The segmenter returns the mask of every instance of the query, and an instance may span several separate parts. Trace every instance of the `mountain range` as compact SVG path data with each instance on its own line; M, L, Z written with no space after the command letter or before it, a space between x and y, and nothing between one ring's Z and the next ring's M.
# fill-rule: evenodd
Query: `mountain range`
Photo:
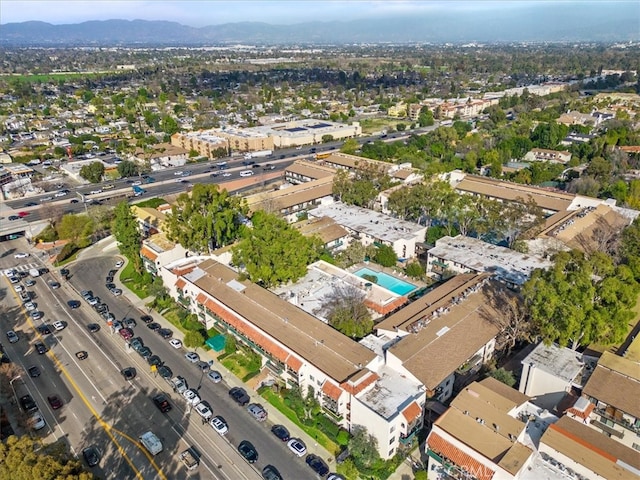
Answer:
M557 3L553 15L541 15L541 12L521 10L515 18L512 12L501 11L483 12L473 15L456 12L440 12L426 16L376 18L348 21L312 22L289 25L278 25L256 22L228 23L197 28L170 21L126 20L106 20L58 25L36 21L0 25L0 46L196 46L234 44L273 45L301 44L332 45L372 43L459 43L478 42L485 43L508 42L617 42L636 41L640 36L638 17L632 15L621 18L620 14L595 13L589 6L572 9L572 4Z

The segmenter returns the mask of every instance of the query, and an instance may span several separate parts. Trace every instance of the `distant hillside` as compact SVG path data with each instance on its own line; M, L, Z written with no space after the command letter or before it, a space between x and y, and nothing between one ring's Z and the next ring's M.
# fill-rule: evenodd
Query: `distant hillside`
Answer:
M442 12L424 16L367 19L344 22L315 22L290 25L276 25L254 22L232 23L196 28L169 21L123 20L90 21L77 24L57 25L41 22L8 23L0 26L0 46L98 46L116 45L139 46L190 46L220 44L315 44L452 42L557 42L561 41L580 42L601 42L637 40L640 35L637 17L597 11L588 6L575 9L570 2L553 4L553 15L545 16L540 11L540 4L529 11L521 9L516 17L512 12L500 11L476 13Z

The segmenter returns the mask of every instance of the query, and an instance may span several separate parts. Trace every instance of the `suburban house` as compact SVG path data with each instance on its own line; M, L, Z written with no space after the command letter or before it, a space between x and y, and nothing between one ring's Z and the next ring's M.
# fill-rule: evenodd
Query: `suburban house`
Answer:
M310 210L319 206L333 203L333 177L329 176L292 186L286 186L278 190L267 192L263 192L245 197L251 213L260 210L264 210L270 212L277 212L289 222L296 222Z
M496 311L492 297L497 289L504 289L487 274L460 274L394 313L375 326L377 335L388 340L385 350L386 362L389 366L405 369L425 386L428 398L444 402L451 397L455 389L463 385L478 372L481 366L493 357L497 336L501 329L499 323L500 314Z
M525 154L523 160L531 162L537 161L566 164L571 160L571 153L567 151L560 151L545 149L538 148L534 148Z
M385 459L393 456L401 446L411 440L422 425L425 391L421 383L403 370L385 365L384 358L362 345L356 342L277 295L246 280L239 280L235 271L215 261L200 256L174 262L161 269L162 279L171 296L192 313L196 314L207 329L214 327L226 335L232 335L261 355L263 359L261 378L271 377L288 388L297 387L305 394L310 391L320 403L324 413L335 422L349 429L356 425L364 425L377 440L379 454Z
M427 227L402 220L377 212L363 208L344 204L340 201L335 203L322 205L307 212L310 218L330 217L339 225L346 229L354 239L360 241L364 246L385 244L393 248L398 258L413 258L416 254L416 244L424 241Z
M445 236L437 240L435 247L428 250L427 265L427 270L440 278L447 274L456 273L480 273L485 272L493 274L496 279L504 283L511 288L518 288L527 281L534 270L539 268L546 269L552 266L552 262L543 258L528 254L524 254L508 248L491 244L475 238L459 235L455 237Z

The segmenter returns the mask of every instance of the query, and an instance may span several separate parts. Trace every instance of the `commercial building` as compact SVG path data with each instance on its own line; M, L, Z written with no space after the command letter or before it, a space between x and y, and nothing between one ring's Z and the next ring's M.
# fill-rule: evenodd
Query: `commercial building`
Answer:
M229 144L228 139L221 136L214 131L207 130L202 131L183 133L176 133L171 136L171 144L187 151L196 151L201 156L213 159L216 155L216 151L222 149L226 154L229 149Z
M340 201L331 204L318 207L308 211L309 217L319 218L324 217L329 217L348 231L353 238L361 242L364 246L385 244L392 247L399 258L413 258L416 254L416 244L424 241L426 233L426 227L418 224L391 217L382 213L359 207L344 204Z
M309 119L304 119L296 121L248 128L244 131L264 135L271 139L275 148L288 148L298 146L319 144L324 142L326 137L330 137L334 140L340 140L357 137L362 134L362 128L358 122L353 122L349 124L338 123L325 120Z

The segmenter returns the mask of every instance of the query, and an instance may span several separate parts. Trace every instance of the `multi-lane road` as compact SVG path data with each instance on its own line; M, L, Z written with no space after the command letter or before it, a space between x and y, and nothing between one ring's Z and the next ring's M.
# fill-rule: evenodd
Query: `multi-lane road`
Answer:
M178 479L195 477L205 479L253 479L261 477L259 472L268 464L276 465L285 479L315 478L310 469L270 432L271 421L259 423L229 397L227 379L215 384L184 358L185 349L176 349L140 321L141 313L124 296L114 297L104 286L106 273L115 266L116 256L103 254L72 264L70 281L64 281L56 270L36 278L36 284L27 288L36 294L37 308L45 314L43 319L33 320L28 316L14 287L4 275L0 280L3 299L0 315L3 346L11 360L22 368L20 388L26 388L36 401L48 425L38 433L51 439L64 438L80 459L82 448L96 446L103 456L95 472L104 478ZM173 392L165 380L151 371L146 361L128 346L80 296L78 292L89 288L106 303L117 318L131 317L139 321L133 332L177 374L185 377L190 386L198 389L199 395L212 405L214 414L224 416L229 426L228 435L221 437L193 411L180 396ZM15 259L14 254L27 248L24 239L0 243L0 270L16 266L23 271L31 267L42 267L37 258ZM137 442L138 436L150 429L162 439L165 450L153 458ZM190 476L178 458L179 453L191 446L200 454L201 465ZM258 462L250 466L237 452L237 444L248 438L260 452ZM151 398L161 391L170 396L173 409L164 415L155 407ZM45 335L35 332L41 324L51 325L56 319L68 323L64 330ZM57 394L63 401L62 409L50 409L47 396ZM135 367L137 377L129 382L119 372L126 367ZM8 329L17 330L20 340L12 345L4 335ZM45 354L38 354L32 345L40 339L50 350ZM43 373L34 379L25 371L34 364ZM87 328L88 323L100 323L101 330L91 334ZM81 308L69 309L67 300L81 300ZM74 355L79 351L86 351L89 357L81 361ZM49 281L61 282L61 288L52 289Z

